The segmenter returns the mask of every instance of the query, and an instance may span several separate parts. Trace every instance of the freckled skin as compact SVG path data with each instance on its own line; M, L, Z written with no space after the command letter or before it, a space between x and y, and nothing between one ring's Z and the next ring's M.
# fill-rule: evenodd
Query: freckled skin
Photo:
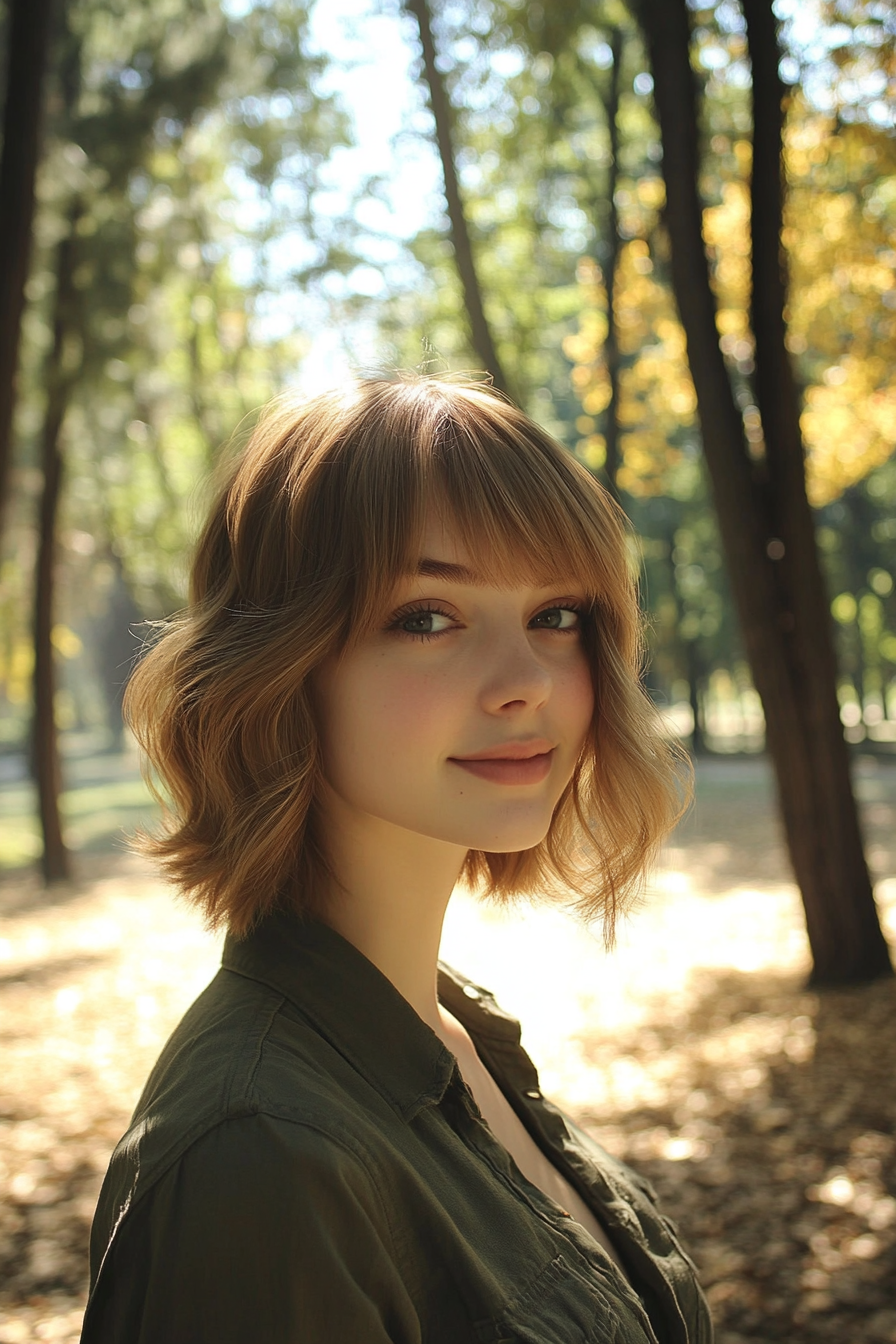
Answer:
M342 804L355 814L468 849L507 853L530 848L545 838L556 803L573 773L593 713L593 689L576 606L584 606L584 594L574 581L542 587L527 583L507 589L423 575L403 580L378 628L344 656L322 667L315 681L326 780ZM533 743L550 767L471 771L456 760L510 742ZM452 532L432 523L424 539L423 555L451 564L475 567Z

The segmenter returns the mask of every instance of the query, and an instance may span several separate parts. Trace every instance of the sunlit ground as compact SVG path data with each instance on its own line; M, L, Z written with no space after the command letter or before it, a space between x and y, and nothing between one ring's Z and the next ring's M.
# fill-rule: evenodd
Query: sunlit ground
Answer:
M896 1341L896 989L889 983L822 996L803 991L808 959L798 900L781 855L767 770L762 761L734 759L700 765L696 810L676 834L641 908L623 925L615 952L555 910L497 912L460 897L450 913L444 946L445 959L491 988L524 1023L524 1040L540 1067L544 1089L583 1120L606 1146L632 1161L657 1185L697 1259L714 1310L720 1344ZM83 1296L87 1228L104 1167L165 1035L217 966L218 945L117 840L118 828L150 815L130 757L77 755L68 764L67 810L80 880L46 897L28 871L8 866L29 855L28 789L12 770L0 788L6 872L0 880L0 1005L3 1058L0 1087L0 1344L77 1339ZM892 943L896 946L896 761L860 759L858 781L880 908Z

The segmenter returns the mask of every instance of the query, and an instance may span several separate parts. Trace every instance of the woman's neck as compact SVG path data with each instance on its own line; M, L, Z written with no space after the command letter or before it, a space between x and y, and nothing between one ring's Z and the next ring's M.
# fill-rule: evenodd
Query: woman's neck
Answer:
M437 997L437 966L444 916L467 853L463 848L406 830L366 814L359 814L331 792L324 800L324 824L338 888L331 893L324 920L375 964L429 1026L440 1035L442 1026Z

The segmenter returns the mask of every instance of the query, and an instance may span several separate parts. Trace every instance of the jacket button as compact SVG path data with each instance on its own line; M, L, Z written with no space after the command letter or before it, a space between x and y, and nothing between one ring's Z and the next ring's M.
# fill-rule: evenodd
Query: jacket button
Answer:
M482 997L479 989L475 986L471 984L465 984L463 987L463 992L466 997L474 1000L478 1000Z
M525 1093L526 1097L533 1099L541 1099L542 1095L538 1089L527 1089Z

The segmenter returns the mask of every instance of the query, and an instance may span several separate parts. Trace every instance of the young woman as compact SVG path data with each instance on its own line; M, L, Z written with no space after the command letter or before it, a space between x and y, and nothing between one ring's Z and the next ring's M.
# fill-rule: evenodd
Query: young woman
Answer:
M410 378L360 384L267 414L219 493L196 554L190 605L137 668L127 696L130 721L170 795L168 831L151 843L170 875L227 934L221 972L186 1015L163 1052L108 1170L93 1230L84 1344L585 1344L708 1344L712 1331L692 1266L644 1181L606 1155L543 1097L517 1027L485 990L437 963L443 914L459 881L498 901L520 894L577 902L584 916L612 918L681 808L674 761L639 682L639 615L621 516L611 499L570 455L505 400L478 384Z

